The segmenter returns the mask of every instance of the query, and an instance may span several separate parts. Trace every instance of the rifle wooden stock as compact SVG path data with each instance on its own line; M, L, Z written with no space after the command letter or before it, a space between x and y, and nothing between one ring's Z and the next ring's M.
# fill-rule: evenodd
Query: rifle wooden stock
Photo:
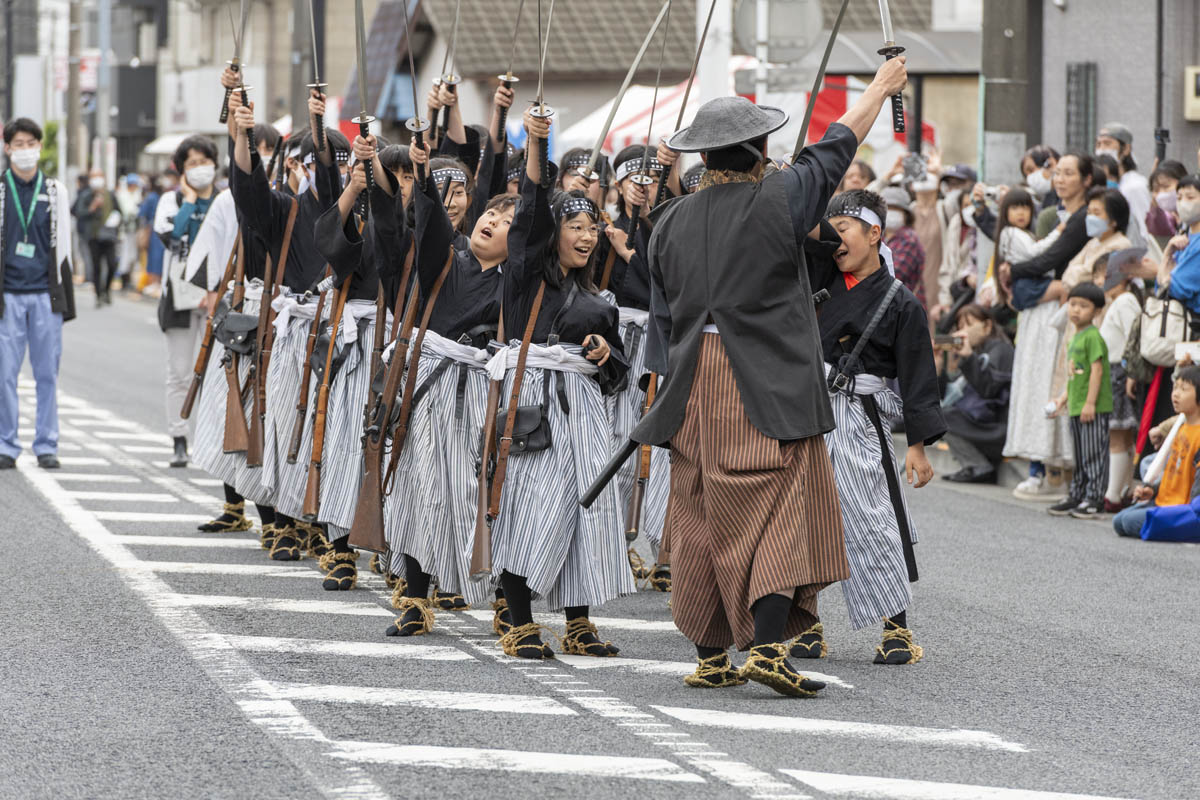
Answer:
M189 419L207 371L213 349L215 305L207 315L205 331L194 368L193 379L181 410L181 419ZM219 288L222 294L233 276L237 250L235 246L231 250Z
M336 349L338 330L351 282L348 278L339 289L330 322L330 339L322 380L318 394L314 422L312 453L307 478L302 514L305 519L315 519L319 511L320 474L322 463L333 357Z
M492 520L489 515L489 507L491 463L495 454L494 448L497 416L502 386L500 381L490 381L486 404L486 413L483 430L483 439L479 474L478 478L477 511L469 572L470 578L477 579L490 575L492 568L491 530Z
M639 465L638 474L634 483L626 518L626 536L627 542L633 542L639 536L646 488L650 475L652 449L651 445L639 445ZM654 373L650 373L642 411L642 418L648 412L655 399L658 376Z
M402 275L393 316L392 338L396 343L391 361L386 371L384 385L375 402L369 409L363 437L364 472L348 540L350 546L383 554L388 551L383 514L383 454L388 425L404 371L408 334L415 320L419 296L419 286L415 281L408 293L404 313L400 313L400 300L405 297L403 289L407 286L412 262L411 247ZM403 339L399 335L402 325L404 333ZM383 321L377 319L377 325L381 326Z
M326 293L322 292L318 297L315 315L308 334L298 398L296 406L296 411L291 433L287 457L287 462L292 465L297 461L302 439L303 427L307 415L308 401L308 393L312 370L311 361L319 335L319 327Z
M382 360L386 331L386 308L384 288L381 280L377 293L375 323L373 347L371 356L369 377L370 385L367 402L364 408L364 430L369 426L371 409L375 406L378 399L375 389L374 379L380 368Z
M256 333L256 363L254 373L254 402L249 431L249 447L246 458L248 467L262 466L266 407L266 386L275 331L273 323L275 317L274 300L282 283L296 217L298 212L298 201L292 197L278 262L273 275L271 269L271 258L267 256L264 273L264 285L259 312L259 321Z

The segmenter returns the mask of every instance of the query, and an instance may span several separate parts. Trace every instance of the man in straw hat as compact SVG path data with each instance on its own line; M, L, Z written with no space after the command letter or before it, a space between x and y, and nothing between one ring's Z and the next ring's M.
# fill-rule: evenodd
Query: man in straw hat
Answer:
M646 368L666 376L656 401L631 438L672 449L671 495L664 538L674 577L673 613L677 627L697 646L699 666L685 681L696 687L724 687L755 680L789 696L814 696L825 684L801 676L787 661L788 640L815 625L819 589L848 576L838 495L822 435L833 428L811 288L802 252L806 236L819 224L830 198L885 101L907 84L904 57L887 61L854 106L793 164L762 179L769 135L786 125L787 113L737 97L718 98L702 105L691 125L672 136L666 145L676 151L699 153L707 168L696 191L656 208L649 254L652 289ZM743 668L735 671L725 651L731 644L752 649Z

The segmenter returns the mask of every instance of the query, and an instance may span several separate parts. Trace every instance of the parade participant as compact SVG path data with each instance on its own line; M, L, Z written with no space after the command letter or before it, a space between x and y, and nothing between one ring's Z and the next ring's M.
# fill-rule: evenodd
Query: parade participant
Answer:
M853 107L791 166L761 181L768 135L786 125L787 115L779 109L756 106L743 98L719 98L702 105L693 123L666 142L673 151L698 152L708 168L696 193L667 204L656 213L649 251L652 288L646 367L666 376L654 404L632 435L636 442L671 446L671 494L663 544L671 554L673 614L677 627L696 645L700 664L685 682L698 687L732 686L753 679L788 695L811 696L825 685L800 675L787 661L787 640L815 624L818 589L848 576L836 489L823 437L834 425L824 380L812 294L806 280L800 243L821 218L828 200L885 100L906 85L905 57L887 61ZM753 650L740 672L734 670L725 651L732 644Z
M469 580L481 441L488 389L486 346L496 336L500 310L503 265L508 256L508 235L518 198L509 194L493 198L479 218L466 249L451 248L456 233L432 181L415 194L416 241L420 244L415 260L422 298L429 299L445 269L429 318L415 372L416 388L406 426L407 433L393 479L397 488L388 501L388 532L393 571L406 576L406 584L396 595L400 615L387 630L387 635L421 635L432 629L433 617L428 596L432 578L439 588L435 603L449 611L483 603L488 588L486 582ZM410 158L417 166L428 162L430 149L410 145Z
M217 193L214 186L217 152L215 145L206 137L197 135L184 138L172 157L172 164L181 175L178 190L163 194L156 209L153 230L162 240L166 249L164 256L164 288L158 304L158 321L167 341L166 381L165 386L167 429L173 440L174 462L186 466L189 423L181 417L181 409L191 381L193 363L205 325L207 292L184 279L188 252Z
M301 150L308 185L302 185L297 196L271 187L260 152L250 153L245 131L253 126L253 106L242 106L235 91L230 101L231 115L237 118L238 134L231 170L231 190L245 228L262 238L275 269L286 238L292 203L298 204L289 242L275 321L277 333L266 379L266 417L263 428L263 462L259 477L263 489L269 493L276 509L270 553L273 560L298 560L305 545L312 556L322 557L327 550L326 538L319 529L301 522L306 471L302 458L290 465L287 458L301 376L304 347L311 324L312 303L301 304L296 297L316 284L326 265L315 245L315 222L340 192L340 172L349 154L348 142L336 129L324 130L326 147L317 153L311 132L302 137ZM314 93L309 100L310 127L324 115L324 97Z
M493 380L503 377L502 397L510 398L521 336L532 320L530 341L546 345L530 346L518 399L507 406L506 414L537 413L543 449L510 453L499 511L492 530L492 574L503 588L513 627L500 640L505 653L535 660L552 656L532 618L531 599L544 596L551 608L565 610L568 631L562 645L567 653L598 656L614 655L618 649L600 640L588 616L590 607L635 591L627 564L617 497L611 486L591 509L580 509L577 497L606 461L611 436L604 397L623 388L627 369L618 332L618 310L598 296L590 278L599 232L600 211L591 200L577 194L551 195L556 167L544 176L532 145L520 202L509 233L508 256L503 275L503 327L508 344L488 365ZM548 139L551 121L525 112L524 123L531 142Z
M926 313L917 299L889 270L879 251L887 205L879 195L861 189L834 196L825 216L841 241L832 255L833 268L814 278L813 285L828 289L831 297L820 309L820 334L836 428L825 436L840 498L850 576L841 584L854 630L884 621L883 641L875 653L875 664L902 664L920 661L923 651L914 641L906 616L917 571L913 548L918 538L903 496L891 436L894 425L902 419L908 446L904 463L907 482L916 489L925 486L934 475L924 449L946 433ZM802 633L792 654L801 657L821 657L827 651L819 624ZM899 397L885 384L887 380L897 380Z
M9 121L3 128L4 153L10 165L0 183L0 377L0 469L14 468L21 449L18 439L18 378L28 346L37 399L33 451L41 468L55 469L61 466L57 456L58 443L57 382L62 343L62 323L75 317L72 269L70 199L64 184L43 174L39 168L43 131L33 120L22 117Z

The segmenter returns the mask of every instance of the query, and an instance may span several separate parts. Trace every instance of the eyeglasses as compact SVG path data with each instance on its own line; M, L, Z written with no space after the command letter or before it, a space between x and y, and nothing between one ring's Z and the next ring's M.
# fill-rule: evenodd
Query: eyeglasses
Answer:
M585 232L597 237L599 236L600 229L598 225L594 225L586 226L579 223L570 223L564 226L566 230L576 235L583 235Z

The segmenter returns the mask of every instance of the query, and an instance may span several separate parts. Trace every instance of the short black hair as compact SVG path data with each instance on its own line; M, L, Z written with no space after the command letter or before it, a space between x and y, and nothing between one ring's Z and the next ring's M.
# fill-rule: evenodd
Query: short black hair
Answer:
M1180 161L1174 160L1166 160L1161 162L1157 168L1151 174L1149 181L1152 187L1157 177L1166 176L1172 178L1178 181L1187 175L1187 169Z
M407 148L399 145L389 145L379 151L378 155L381 165L386 169L392 172L413 172L411 159Z
M282 137L279 131L272 125L265 123L256 123L253 130L257 144L266 146L270 150L274 150L277 144Z
M1116 232L1123 233L1128 228L1130 213L1128 202L1119 190L1102 187L1096 187L1088 191L1087 198L1088 203L1094 199L1102 199L1106 214L1110 221L1114 222Z
M42 129L36 122L29 118L25 117L21 117L9 121L4 127L3 132L3 140L5 144L11 144L12 139L19 133L28 133L40 142L44 139Z
M1194 387L1198 399L1200 399L1200 365L1189 365L1179 370L1174 378L1174 382L1185 382L1190 384Z
M720 170L736 172L749 172L761 162L754 154L739 144L733 146L705 152L705 165L708 170ZM768 138L764 136L756 140L746 143L760 152L764 152Z
M1106 176L1107 180L1119 180L1120 174L1120 168L1116 159L1106 154L1094 156L1095 163L1103 170Z
M852 216L857 217L857 210L863 208L869 209L879 217L882 226L887 214L887 204L880 195L866 189L857 189L836 194L829 202L825 217L830 218L840 216ZM865 221L860 219L861 223L867 231L872 226Z
M201 135L193 135L184 139L177 147L170 162L181 175L185 170L184 166L188 158L189 152L194 150L213 161L215 166L217 160L218 152L216 146L208 137Z
M1106 304L1106 297L1104 291L1094 283L1088 281L1075 286L1069 293L1068 298L1081 298L1089 301L1098 310L1103 308Z
M1200 175L1194 174L1186 175L1186 176L1179 180L1176 190L1177 191L1186 187L1190 187L1200 192Z

